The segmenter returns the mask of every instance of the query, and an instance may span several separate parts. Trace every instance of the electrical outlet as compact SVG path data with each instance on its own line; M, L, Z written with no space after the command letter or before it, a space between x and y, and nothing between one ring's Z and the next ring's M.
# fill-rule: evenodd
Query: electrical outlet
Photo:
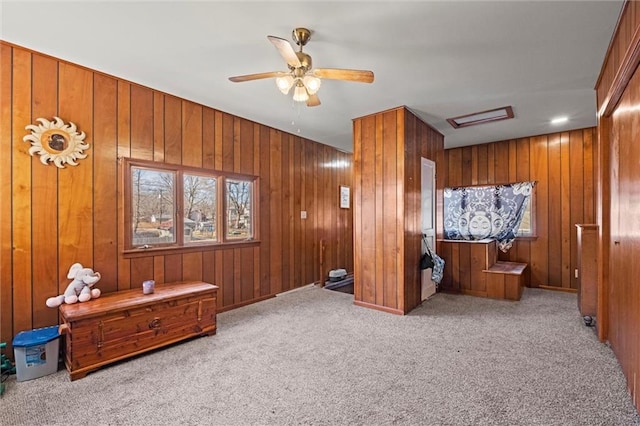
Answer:
M578 276L578 271L577 267L574 271L574 275L576 279L577 279L579 275Z
M306 219L307 217L307 212L305 211L301 211L300 217L302 218L300 219Z

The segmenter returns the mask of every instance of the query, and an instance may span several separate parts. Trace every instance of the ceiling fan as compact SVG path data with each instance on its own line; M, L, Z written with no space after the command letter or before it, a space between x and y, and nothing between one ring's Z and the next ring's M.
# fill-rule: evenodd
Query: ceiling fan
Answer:
M285 39L274 36L267 37L276 48L288 65L289 71L276 71L230 77L231 82L241 82L275 77L277 86L283 94L288 94L293 87L293 100L297 102L305 102L309 107L321 105L317 93L320 87L322 78L368 83L374 82L374 75L372 71L360 70L325 68L312 69L312 60L311 56L303 52L303 48L310 39L311 31L305 28L295 28L292 33L292 38L299 47L299 51L295 51L291 44Z

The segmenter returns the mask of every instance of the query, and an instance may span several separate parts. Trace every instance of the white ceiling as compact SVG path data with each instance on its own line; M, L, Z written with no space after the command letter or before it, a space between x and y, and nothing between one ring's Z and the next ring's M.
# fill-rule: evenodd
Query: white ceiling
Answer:
M187 99L351 152L352 148L352 119L404 105L443 134L447 148L596 126L595 86L623 1L341 1L298 1L294 2L272 1L99 1L1 1L1 39ZM273 35L289 39L294 27L306 27L314 32L304 51L313 57L314 67L374 70L376 80L371 84L325 80L318 94L323 105L313 108L294 106L290 96L280 94L272 78L233 84L227 77L260 72L286 70L285 63L266 36ZM445 119L509 105L513 106L515 119L454 130ZM551 117L567 115L570 122L556 127L549 124Z

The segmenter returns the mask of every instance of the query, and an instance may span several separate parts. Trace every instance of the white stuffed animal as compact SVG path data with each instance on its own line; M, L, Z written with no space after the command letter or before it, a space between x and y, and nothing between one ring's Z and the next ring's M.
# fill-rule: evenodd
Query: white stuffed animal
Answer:
M98 289L92 288L101 278L100 272L95 272L90 268L85 268L79 263L74 263L70 269L67 278L74 280L68 286L63 294L55 297L47 298L46 305L53 308L57 307L64 303L71 304L78 302L85 302L93 298L98 298L102 292Z

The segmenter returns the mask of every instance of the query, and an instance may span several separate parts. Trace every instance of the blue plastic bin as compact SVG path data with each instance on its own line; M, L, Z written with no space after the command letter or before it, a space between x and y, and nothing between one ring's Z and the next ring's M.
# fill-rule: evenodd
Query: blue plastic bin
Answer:
M44 376L56 372L58 367L59 341L59 334L58 325L54 326L20 332L14 338L13 343L16 368L16 381L22 381L29 380Z

